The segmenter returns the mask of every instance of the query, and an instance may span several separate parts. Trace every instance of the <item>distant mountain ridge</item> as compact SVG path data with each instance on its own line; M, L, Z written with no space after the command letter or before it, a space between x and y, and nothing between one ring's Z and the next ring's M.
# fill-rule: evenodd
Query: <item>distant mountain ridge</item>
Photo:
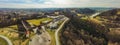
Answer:
M0 10L21 10L30 11L34 11L38 12L39 11L48 12L52 11L50 12L57 10L58 10L71 9L86 9L84 8L0 8ZM116 9L114 8L89 8L88 6L89 9L99 11L107 10Z

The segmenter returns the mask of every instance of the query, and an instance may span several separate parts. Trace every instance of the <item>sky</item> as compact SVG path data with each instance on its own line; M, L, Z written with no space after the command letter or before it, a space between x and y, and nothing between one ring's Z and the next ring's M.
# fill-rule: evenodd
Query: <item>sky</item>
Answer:
M74 8L87 7L113 7L120 8L120 0L0 0L0 8Z

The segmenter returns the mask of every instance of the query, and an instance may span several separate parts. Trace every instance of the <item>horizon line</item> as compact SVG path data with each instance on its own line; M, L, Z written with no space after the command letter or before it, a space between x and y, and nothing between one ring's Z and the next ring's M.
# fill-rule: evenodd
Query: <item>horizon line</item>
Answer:
M120 7L45 7L48 8L120 8ZM33 8L31 7L27 7L23 8L25 7L0 7L1 8L12 8L10 9L14 8L19 9L25 8L24 9L26 8L30 9L28 8ZM40 8L38 7L34 7L35 8ZM43 8L45 8L44 6ZM41 6L41 8L42 8L42 7Z

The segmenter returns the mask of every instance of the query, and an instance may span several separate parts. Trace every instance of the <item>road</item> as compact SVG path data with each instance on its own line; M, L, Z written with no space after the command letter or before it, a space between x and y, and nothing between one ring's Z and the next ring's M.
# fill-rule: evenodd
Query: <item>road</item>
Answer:
M0 37L7 41L8 45L13 45L11 41L11 39L10 41L7 37L0 35Z
M60 26L55 32L55 35L56 45L60 45L59 38L58 34L59 36L59 32L64 25L69 19L70 18L65 17L66 19Z

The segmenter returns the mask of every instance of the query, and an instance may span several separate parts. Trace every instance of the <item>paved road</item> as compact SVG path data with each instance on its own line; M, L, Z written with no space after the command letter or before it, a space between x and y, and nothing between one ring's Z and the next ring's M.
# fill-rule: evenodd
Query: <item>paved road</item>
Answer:
M13 45L11 41L11 39L10 41L7 37L0 35L0 37L7 41L8 45Z
M56 45L60 45L59 39L59 35L58 37L59 33L59 32L64 25L69 19L70 18L65 17L65 20L56 31L55 33Z

